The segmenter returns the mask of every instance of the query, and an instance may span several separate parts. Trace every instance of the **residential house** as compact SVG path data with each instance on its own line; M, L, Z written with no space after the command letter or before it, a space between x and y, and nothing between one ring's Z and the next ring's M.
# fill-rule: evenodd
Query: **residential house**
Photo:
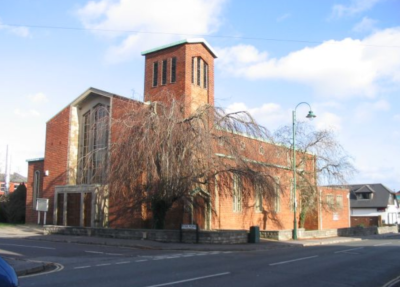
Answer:
M107 185L105 181L106 170L99 172L107 158L107 154L101 152L95 156L90 168L86 169L79 160L91 151L94 146L102 146L106 149L108 144L116 142L118 135L110 121L118 119L127 107L133 109L149 102L164 102L170 100L163 95L167 94L184 103L186 115L190 114L203 104L214 105L214 59L218 57L212 47L203 39L188 39L143 52L145 59L144 102L137 101L94 88L89 88L46 123L46 146L44 158L29 161L26 210L26 222L37 222L36 202L37 198L49 198L48 224L79 226L99 226L141 228L149 227L151 216L144 205L134 210L124 209L124 203L107 197L102 191L101 187ZM293 229L293 211L292 172L289 159L290 152L287 148L242 135L242 146L244 155L255 164L268 165L273 169L275 178L280 182L281 189L276 198L272 199L262 198L256 194L245 203L241 196L242 188L250 188L239 184L240 180L233 179L228 191L216 181L204 190L193 195L198 204L193 208L187 208L184 203L177 204L167 215L166 228L177 229L181 223L188 223L190 217L198 223L201 229L247 229L255 224L264 230ZM335 194L335 199L343 199L335 216L318 208L307 221L311 229L326 228L349 227L347 191L342 189L329 189L321 188L321 193ZM87 131L88 127L101 119L106 119L107 132L101 137L90 138ZM281 150L272 161L265 156L265 151L272 148ZM260 146L258 154L246 154L246 146L252 144ZM314 157L310 155L310 160L303 168L310 171L314 170ZM228 157L223 148L217 145L219 155ZM97 176L93 177L95 169Z
M377 226L383 224L397 224L400 222L399 215L400 210L399 207L395 192L391 190L382 184L358 184L354 185L348 185L345 187L350 189L351 224L352 227L361 225L364 226Z
M20 184L27 182L27 178L19 174L14 172L14 173L10 175L9 192L11 192L15 191ZM0 174L0 184L1 186L0 191L0 195L4 194L6 190L6 174Z

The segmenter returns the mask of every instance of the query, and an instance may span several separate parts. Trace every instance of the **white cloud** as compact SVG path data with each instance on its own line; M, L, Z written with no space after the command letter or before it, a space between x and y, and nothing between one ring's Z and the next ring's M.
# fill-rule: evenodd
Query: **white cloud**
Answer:
M337 4L332 7L332 17L337 18L338 18L345 16L352 16L361 13L370 9L377 4L377 3L383 1L381 0L352 0L350 4L346 6L346 5Z
M111 39L117 42L109 50L107 56L108 60L113 62L124 61L138 54L142 51L153 47L157 45L165 44L192 35L203 35L213 33L219 28L221 21L220 16L222 6L226 0L176 0L172 1L158 0L137 1L123 0L116 1L106 0L92 1L77 11L77 15L85 28L98 29L92 33ZM128 36L126 32L106 32L101 30L138 31L143 32L138 34L132 33Z
M36 117L40 116L40 113L37 111L33 109L27 110L16 109L15 108L14 113L16 116L24 118L29 117Z
M308 47L291 53L281 58L270 58L267 51L260 51L252 45L239 45L231 47L216 49L220 56L217 67L234 76L252 79L280 79L304 84L312 87L318 95L333 98L347 98L353 96L357 96L373 98L381 88L386 88L392 85L398 87L400 83L400 54L396 47L400 41L400 27L389 29L381 30L361 40L348 38L340 41L331 40L314 47Z
M375 26L375 25L377 22L377 21L367 17L364 17L362 20L353 27L353 31L361 33L362 32L368 32L374 30Z
M400 114L398 114L394 116L394 120L396 121L400 121Z
M278 17L276 21L278 22L282 22L291 17L291 14L290 13L286 13Z
M3 30L9 32L7 33L11 33L20 37L29 37L30 35L29 29L26 27L20 26L22 27L16 27L7 25L3 25L1 21L0 22L0 30Z
M37 103L43 103L48 101L47 97L44 93L38 92L40 93L33 94L28 96L28 97L32 102Z
M387 185L388 188L394 189L398 189L398 174L399 170L393 167L389 167L384 165L375 163L374 165L368 164L356 164L356 167L359 172L357 177L358 181L353 183L381 183Z
M384 100L380 100L372 104L372 108L377 111L385 111L390 110L391 107L390 106L389 102L388 102Z
M336 101L329 101L327 102L322 102L317 104L316 106L323 108L330 108L330 109L332 108L339 109L343 108L343 105L340 103Z
M355 119L359 121L360 122L364 122L364 123L372 120L377 112L387 111L391 108L389 103L387 101L383 100L378 100L380 101L372 102L373 103L368 102L360 104L355 110Z
M271 103L266 103L259 107L251 108L247 107L245 103L233 103L226 108L226 112L229 113L241 111L245 111L249 112L252 117L254 117L257 122L265 127L271 131L283 125L287 124L289 118L291 119L289 112L283 110L279 104Z
M342 119L337 115L333 113L327 112L317 116L316 127L318 129L327 129L335 131L340 131L342 128Z

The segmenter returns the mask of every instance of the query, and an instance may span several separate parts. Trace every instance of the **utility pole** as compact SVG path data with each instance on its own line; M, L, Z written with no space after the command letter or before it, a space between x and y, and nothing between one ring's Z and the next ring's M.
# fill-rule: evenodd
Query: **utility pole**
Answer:
M7 195L9 194L10 178L9 161L8 148L8 144L6 147L6 157L5 174L5 192L4 190L5 195Z

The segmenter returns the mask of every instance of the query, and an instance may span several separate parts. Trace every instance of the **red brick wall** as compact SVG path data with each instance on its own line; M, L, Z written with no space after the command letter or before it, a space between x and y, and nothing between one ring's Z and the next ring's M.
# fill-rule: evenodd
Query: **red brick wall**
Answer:
M46 137L44 171L49 170L49 175L44 177L43 182L43 191L41 197L49 199L49 210L47 214L47 224L53 224L53 211L55 187L57 185L63 185L67 184L67 173L68 157L70 114L70 107L67 107L46 123Z
M34 210L33 201L33 184L35 171L39 171L41 175L40 180L40 187L39 196L41 196L41 192L43 189L43 184L44 164L44 160L39 160L41 161L32 161L28 163L28 175L26 187L27 187L26 204L26 223L37 223L37 211Z
M191 76L192 62L192 57L201 57L208 65L208 84L206 92L208 96L205 103L214 104L214 58L204 46L203 44L183 44L146 55L145 66L144 101L158 101L168 103L173 98L177 100L185 102L186 110L186 114L190 113L190 109L192 102L196 102L200 100L195 97L200 97L200 94L196 92L196 85L192 84ZM176 83L170 83L170 61L172 57L177 57L176 78ZM168 60L167 71L167 85L161 85L162 70L162 60ZM159 63L158 72L158 85L153 88L153 65L154 61Z
M179 100L185 93L185 81L183 80L185 77L185 49L184 45L180 45L146 55L145 64L144 98L144 101L158 101L165 102L167 93L173 95ZM172 57L177 57L176 78L176 83L170 83L170 61ZM162 60L168 60L167 71L167 85L161 85L162 67ZM153 88L153 63L158 61L158 85Z
M185 68L186 72L185 79L185 95L187 95L186 100L186 104L189 105L191 101L197 102L195 98L197 96L195 90L196 85L192 84L191 79L192 57L201 57L208 65L208 77L209 81L207 91L208 89L208 104L214 105L214 58L210 52L206 49L204 45L200 43L196 43L198 44L193 44L185 45L186 52L185 55L186 58L185 63Z
M349 200L348 198L349 190L347 189L334 188L320 187L322 200L322 205L320 215L322 219L322 229L328 229L343 228L350 227L351 221L350 223L349 204ZM335 200L337 195L341 195L343 199L343 208L339 208L335 210L330 210L326 207L324 207L324 202L326 202L326 197L329 193L334 196Z
M219 191L218 202L216 202L214 197L213 203L214 211L212 215L212 229L248 229L252 226L257 225L262 230L270 230L293 229L293 212L290 205L290 172L288 171L271 168L271 173L279 177L281 186L280 203L280 210L275 212L275 198L263 198L263 210L260 212L256 211L255 206L254 189L248 184L244 184L244 194L248 195L243 197L242 212L233 212L232 183L226 185L219 183L218 191Z
M124 198L120 198L119 196L113 196L112 186L110 186L110 191L111 195L109 198L109 226L116 228L142 228L142 224L141 207L135 206L132 201L128 201ZM113 123L120 118L126 113L135 109L143 105L143 103L124 98L117 96L113 96L111 100L111 122ZM118 125L111 124L111 129L111 137L110 135L111 144L117 142L120 136L118 129Z

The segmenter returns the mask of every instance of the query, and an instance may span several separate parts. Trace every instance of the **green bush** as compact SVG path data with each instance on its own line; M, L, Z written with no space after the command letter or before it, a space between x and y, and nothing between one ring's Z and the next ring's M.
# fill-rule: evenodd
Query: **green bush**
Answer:
M1 196L0 201L0 222L11 223L15 224L20 223L25 223L26 191L26 187L24 184L20 184L16 190L8 195Z
M8 201L8 196L4 195L1 195L0 198L0 222L5 223L7 223L7 214L6 210Z

